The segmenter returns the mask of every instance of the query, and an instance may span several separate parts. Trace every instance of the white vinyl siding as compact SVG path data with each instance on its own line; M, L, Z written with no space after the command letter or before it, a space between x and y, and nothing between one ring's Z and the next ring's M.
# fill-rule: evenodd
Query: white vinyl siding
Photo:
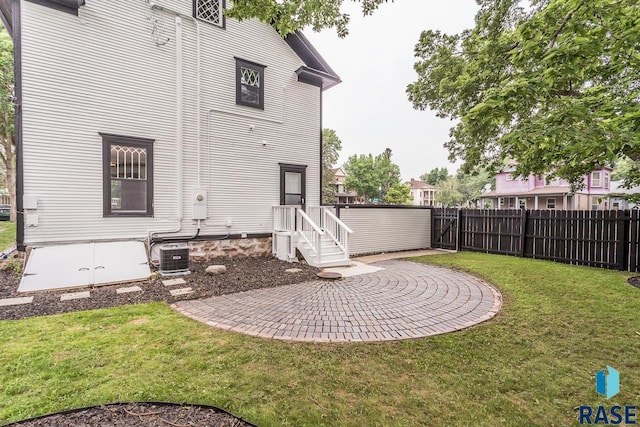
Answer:
M350 235L349 246L350 255L379 252L396 251L431 248L431 210L422 208L374 208L340 208L340 219L355 232Z
M152 26L147 18L148 11L144 0L88 1L79 11L79 17L23 1L24 177L25 194L38 197L38 209L28 212L39 216L39 226L25 229L25 244L148 237L149 231L173 230L177 227L176 82L176 27L173 15L157 11L153 13L162 21L167 44L157 46L151 36ZM306 189L308 204L319 205L320 88L297 81L295 70L304 64L272 28L255 20L239 21L227 20L225 30L201 22L200 186L208 192L207 220L202 223L201 235L270 233L272 229L272 206L279 204L279 163L306 164ZM102 139L98 132L154 139L154 218L104 218L102 212ZM183 198L184 214L181 235L187 236L195 232L196 222L191 219L193 194L198 187L196 105L196 23L185 17L182 21L184 89L183 103L184 137ZM235 105L235 55L265 65L264 111ZM192 2L162 0L157 3L188 16L192 15ZM231 229L224 226L228 219L232 221Z

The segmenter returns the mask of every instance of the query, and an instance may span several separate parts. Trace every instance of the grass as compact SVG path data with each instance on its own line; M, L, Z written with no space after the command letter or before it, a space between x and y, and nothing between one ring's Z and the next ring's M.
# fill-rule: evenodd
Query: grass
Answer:
M15 222L3 221L0 224L0 251L7 249L12 246L15 246L16 242L16 226Z
M495 319L461 332L415 340L388 343L325 345L269 341L217 330L178 315L162 303L138 305L0 323L0 420L13 421L54 411L116 401L147 400L186 401L219 405L261 426L292 425L474 425L576 425L574 407L583 404L637 404L639 399L640 291L626 284L623 273L533 260L469 253L450 255L426 257L420 261L466 270L494 284L504 294L504 307ZM621 372L621 393L607 402L594 392L594 374L608 364Z

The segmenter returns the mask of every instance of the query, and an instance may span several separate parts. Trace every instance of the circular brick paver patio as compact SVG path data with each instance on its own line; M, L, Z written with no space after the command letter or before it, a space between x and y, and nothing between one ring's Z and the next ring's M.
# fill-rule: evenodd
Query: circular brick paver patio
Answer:
M501 308L501 295L496 289L469 275L443 268L404 261L393 260L374 264L385 270L333 281L317 281L285 286L255 290L200 300L182 301L172 305L177 311L214 327L261 337L287 340L325 342L381 341L417 338L460 330L492 318Z

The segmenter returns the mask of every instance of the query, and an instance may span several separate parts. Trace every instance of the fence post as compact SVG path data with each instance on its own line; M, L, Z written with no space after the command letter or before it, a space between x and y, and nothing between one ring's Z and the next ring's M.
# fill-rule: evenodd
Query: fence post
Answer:
M525 257L526 233L528 214L526 209L521 209L522 213L521 214L521 230L520 243L521 247L520 248L520 257Z
M628 247L630 243L629 240L629 229L628 225L631 219L629 214L629 218L626 218L626 211L616 211L617 219L618 232L621 236L619 240L621 247L619 247L619 255L620 259L618 260L619 270L624 271L628 270L629 266L628 259Z
M462 209L458 208L457 211L457 217L456 221L457 225L456 236L456 251L460 251L462 234L462 221L461 223L462 215Z

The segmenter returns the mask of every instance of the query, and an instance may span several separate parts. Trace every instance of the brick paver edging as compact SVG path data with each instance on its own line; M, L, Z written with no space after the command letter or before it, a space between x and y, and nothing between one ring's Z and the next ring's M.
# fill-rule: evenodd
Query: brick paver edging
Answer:
M470 275L440 267L404 261L392 260L374 264L385 270L334 281L316 281L273 288L261 289L199 300L181 301L171 305L178 312L214 327L264 338L316 342L344 342L387 341L417 338L461 330L490 319L499 312L502 302L501 294L492 286Z

